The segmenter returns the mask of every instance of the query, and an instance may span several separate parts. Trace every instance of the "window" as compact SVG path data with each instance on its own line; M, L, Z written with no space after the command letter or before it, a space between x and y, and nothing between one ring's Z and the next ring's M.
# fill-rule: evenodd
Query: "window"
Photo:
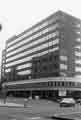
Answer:
M75 62L77 64L81 64L81 60L76 59Z
M78 45L73 48L80 49L81 49L81 46L79 45Z
M31 72L31 70L27 70L25 71L21 71L17 73L20 75L30 74Z
M53 56L48 56L50 62L54 61L53 60Z
M53 66L51 63L49 66L49 71L52 72L53 72L54 67Z
M33 66L32 65L32 63L25 63L27 64L19 65L17 68L17 70L23 69L29 67Z
M81 52L79 52L75 51L75 55L77 56L81 56Z
M81 32L80 31L76 31L77 34L80 34Z
M57 69L59 68L59 64L57 62L55 65L54 63L54 68Z
M77 72L81 72L81 67L75 67L75 71Z
M57 61L59 60L59 56L57 54L55 57L54 55L54 60Z
M60 64L60 69L68 70L67 69L67 65L65 64Z
M77 78L81 78L81 75L76 74L75 77Z
M62 82L62 86L64 86L64 82Z
M6 69L5 72L10 72L12 70L10 69Z
M81 39L79 38L75 39L77 42L81 42Z
M79 28L81 27L81 24L78 24L77 22L76 27Z
M67 61L68 57L67 59L67 56L60 56L60 60L65 61Z
M62 72L60 72L60 75L63 76L67 76L66 73Z

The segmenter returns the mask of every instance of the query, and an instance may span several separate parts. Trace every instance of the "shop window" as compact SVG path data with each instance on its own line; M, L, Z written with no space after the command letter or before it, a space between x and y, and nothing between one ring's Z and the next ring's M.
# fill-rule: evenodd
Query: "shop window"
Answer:
M62 86L64 86L64 82L62 82Z

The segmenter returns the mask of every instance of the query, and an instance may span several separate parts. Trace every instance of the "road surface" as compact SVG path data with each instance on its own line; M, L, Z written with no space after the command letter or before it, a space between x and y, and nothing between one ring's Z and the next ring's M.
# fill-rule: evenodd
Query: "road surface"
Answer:
M31 119L38 120L51 120L51 119L47 117L51 116L55 116L54 115L62 117L68 117L69 115L69 119L71 116L71 118L75 117L73 118L77 118L81 119L81 106L79 105L74 106L76 107L61 108L60 109L59 104L49 101L44 100L40 100L36 101L32 100L33 101L29 101L27 104L27 106L25 109L22 105L22 107L20 107L16 106L18 107L6 106L7 107L3 106L4 107L0 106L0 120L33 120Z
M47 118L45 118L36 114L33 114L28 108L28 110L24 108L17 108L13 107L15 108L11 107L0 107L0 120L30 120L34 119L35 120L52 120L46 117Z

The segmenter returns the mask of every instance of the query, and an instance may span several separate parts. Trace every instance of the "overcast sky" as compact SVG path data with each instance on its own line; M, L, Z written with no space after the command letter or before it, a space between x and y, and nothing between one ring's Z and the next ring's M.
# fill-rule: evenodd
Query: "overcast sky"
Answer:
M30 27L34 24L46 17L55 12L58 10L63 10L63 11L68 13L72 15L81 19L81 0L0 0L0 24L2 24L2 31L0 33L0 58L1 58L1 54L2 50L5 46L5 41L9 38L15 34L17 34ZM0 60L1 63L1 59Z

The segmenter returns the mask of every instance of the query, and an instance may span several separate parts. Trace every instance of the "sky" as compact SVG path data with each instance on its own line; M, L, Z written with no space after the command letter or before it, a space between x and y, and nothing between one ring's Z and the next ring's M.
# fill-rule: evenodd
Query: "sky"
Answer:
M81 19L81 0L0 0L0 23L2 26L2 30L0 32L0 65L1 63L2 48L3 50L5 47L5 41L9 39L11 37L16 34L16 35L22 32L26 29L30 27L43 19L53 13L59 10L61 10L70 14L76 17Z

